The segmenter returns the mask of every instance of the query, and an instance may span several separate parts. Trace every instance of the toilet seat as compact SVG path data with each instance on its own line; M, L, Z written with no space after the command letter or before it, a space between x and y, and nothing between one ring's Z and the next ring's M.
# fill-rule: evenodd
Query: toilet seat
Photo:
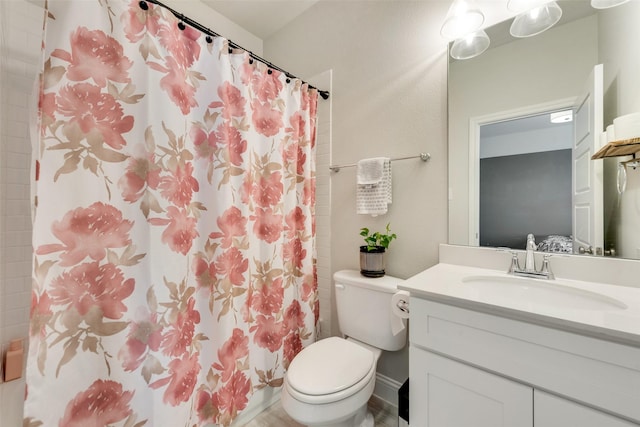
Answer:
M331 337L319 341L304 349L294 358L287 371L285 384L292 397L302 402L317 404L339 401L356 393L365 387L372 379L376 370L376 359L371 351L350 341L336 337Z

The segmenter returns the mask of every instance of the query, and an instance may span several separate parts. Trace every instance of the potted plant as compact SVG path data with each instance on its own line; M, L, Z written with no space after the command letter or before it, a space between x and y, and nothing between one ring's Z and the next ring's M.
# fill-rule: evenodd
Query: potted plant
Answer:
M366 227L361 228L360 233L367 245L360 246L360 271L363 276L368 277L381 277L385 275L385 253L391 241L397 237L395 233L391 233L390 228L390 223L387 223L384 234L378 231L372 232Z

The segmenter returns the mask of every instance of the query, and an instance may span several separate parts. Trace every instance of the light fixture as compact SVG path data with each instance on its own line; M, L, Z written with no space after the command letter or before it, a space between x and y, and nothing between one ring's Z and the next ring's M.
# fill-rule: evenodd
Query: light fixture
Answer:
M560 19L562 15L562 10L554 0L535 7L516 16L510 28L510 32L512 36L520 38L533 36L539 34L555 25Z
M480 29L484 21L484 15L477 5L475 0L454 0L448 11L444 22L441 29L441 35L450 40L455 40L461 38L466 35Z
M490 39L484 30L479 30L454 41L450 50L450 56L455 59L462 60L469 59L477 56L484 52L490 46Z
M525 12L543 5L552 0L508 0L507 5L507 9L518 14Z
M565 111L560 111L554 112L550 114L550 122L553 123L564 123L571 122L573 119L573 111L571 110L563 110Z
M629 1L630 0L591 0L591 6L596 9L605 9L617 6L625 3Z

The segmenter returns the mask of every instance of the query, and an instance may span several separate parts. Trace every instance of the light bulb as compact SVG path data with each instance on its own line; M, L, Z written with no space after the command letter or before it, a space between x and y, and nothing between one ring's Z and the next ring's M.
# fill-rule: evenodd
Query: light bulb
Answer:
M455 41L452 45L450 51L450 55L452 58L460 60L469 59L477 56L484 52L490 46L490 39L484 30L479 30Z
M450 7L441 29L441 35L446 38L452 40L458 39L479 29L484 22L484 15L476 5L474 0L455 0Z

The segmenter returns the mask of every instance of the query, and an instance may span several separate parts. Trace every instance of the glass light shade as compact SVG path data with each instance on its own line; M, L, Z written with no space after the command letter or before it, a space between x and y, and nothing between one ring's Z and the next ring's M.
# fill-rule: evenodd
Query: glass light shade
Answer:
M484 22L484 15L476 4L474 0L454 0L448 11L447 15L441 29L441 35L447 39L454 40L462 37L479 29Z
M450 56L455 59L462 60L469 59L477 56L484 52L490 46L490 39L484 30L479 30L455 41L450 50Z
M596 9L605 9L617 6L625 3L629 1L630 0L591 0L591 6Z
M510 28L511 36L520 38L533 36L541 33L550 28L558 22L562 15L562 10L557 3L554 1L542 5L521 14L515 17Z
M507 7L510 11L515 12L518 14L531 10L551 1L552 0L508 0Z

